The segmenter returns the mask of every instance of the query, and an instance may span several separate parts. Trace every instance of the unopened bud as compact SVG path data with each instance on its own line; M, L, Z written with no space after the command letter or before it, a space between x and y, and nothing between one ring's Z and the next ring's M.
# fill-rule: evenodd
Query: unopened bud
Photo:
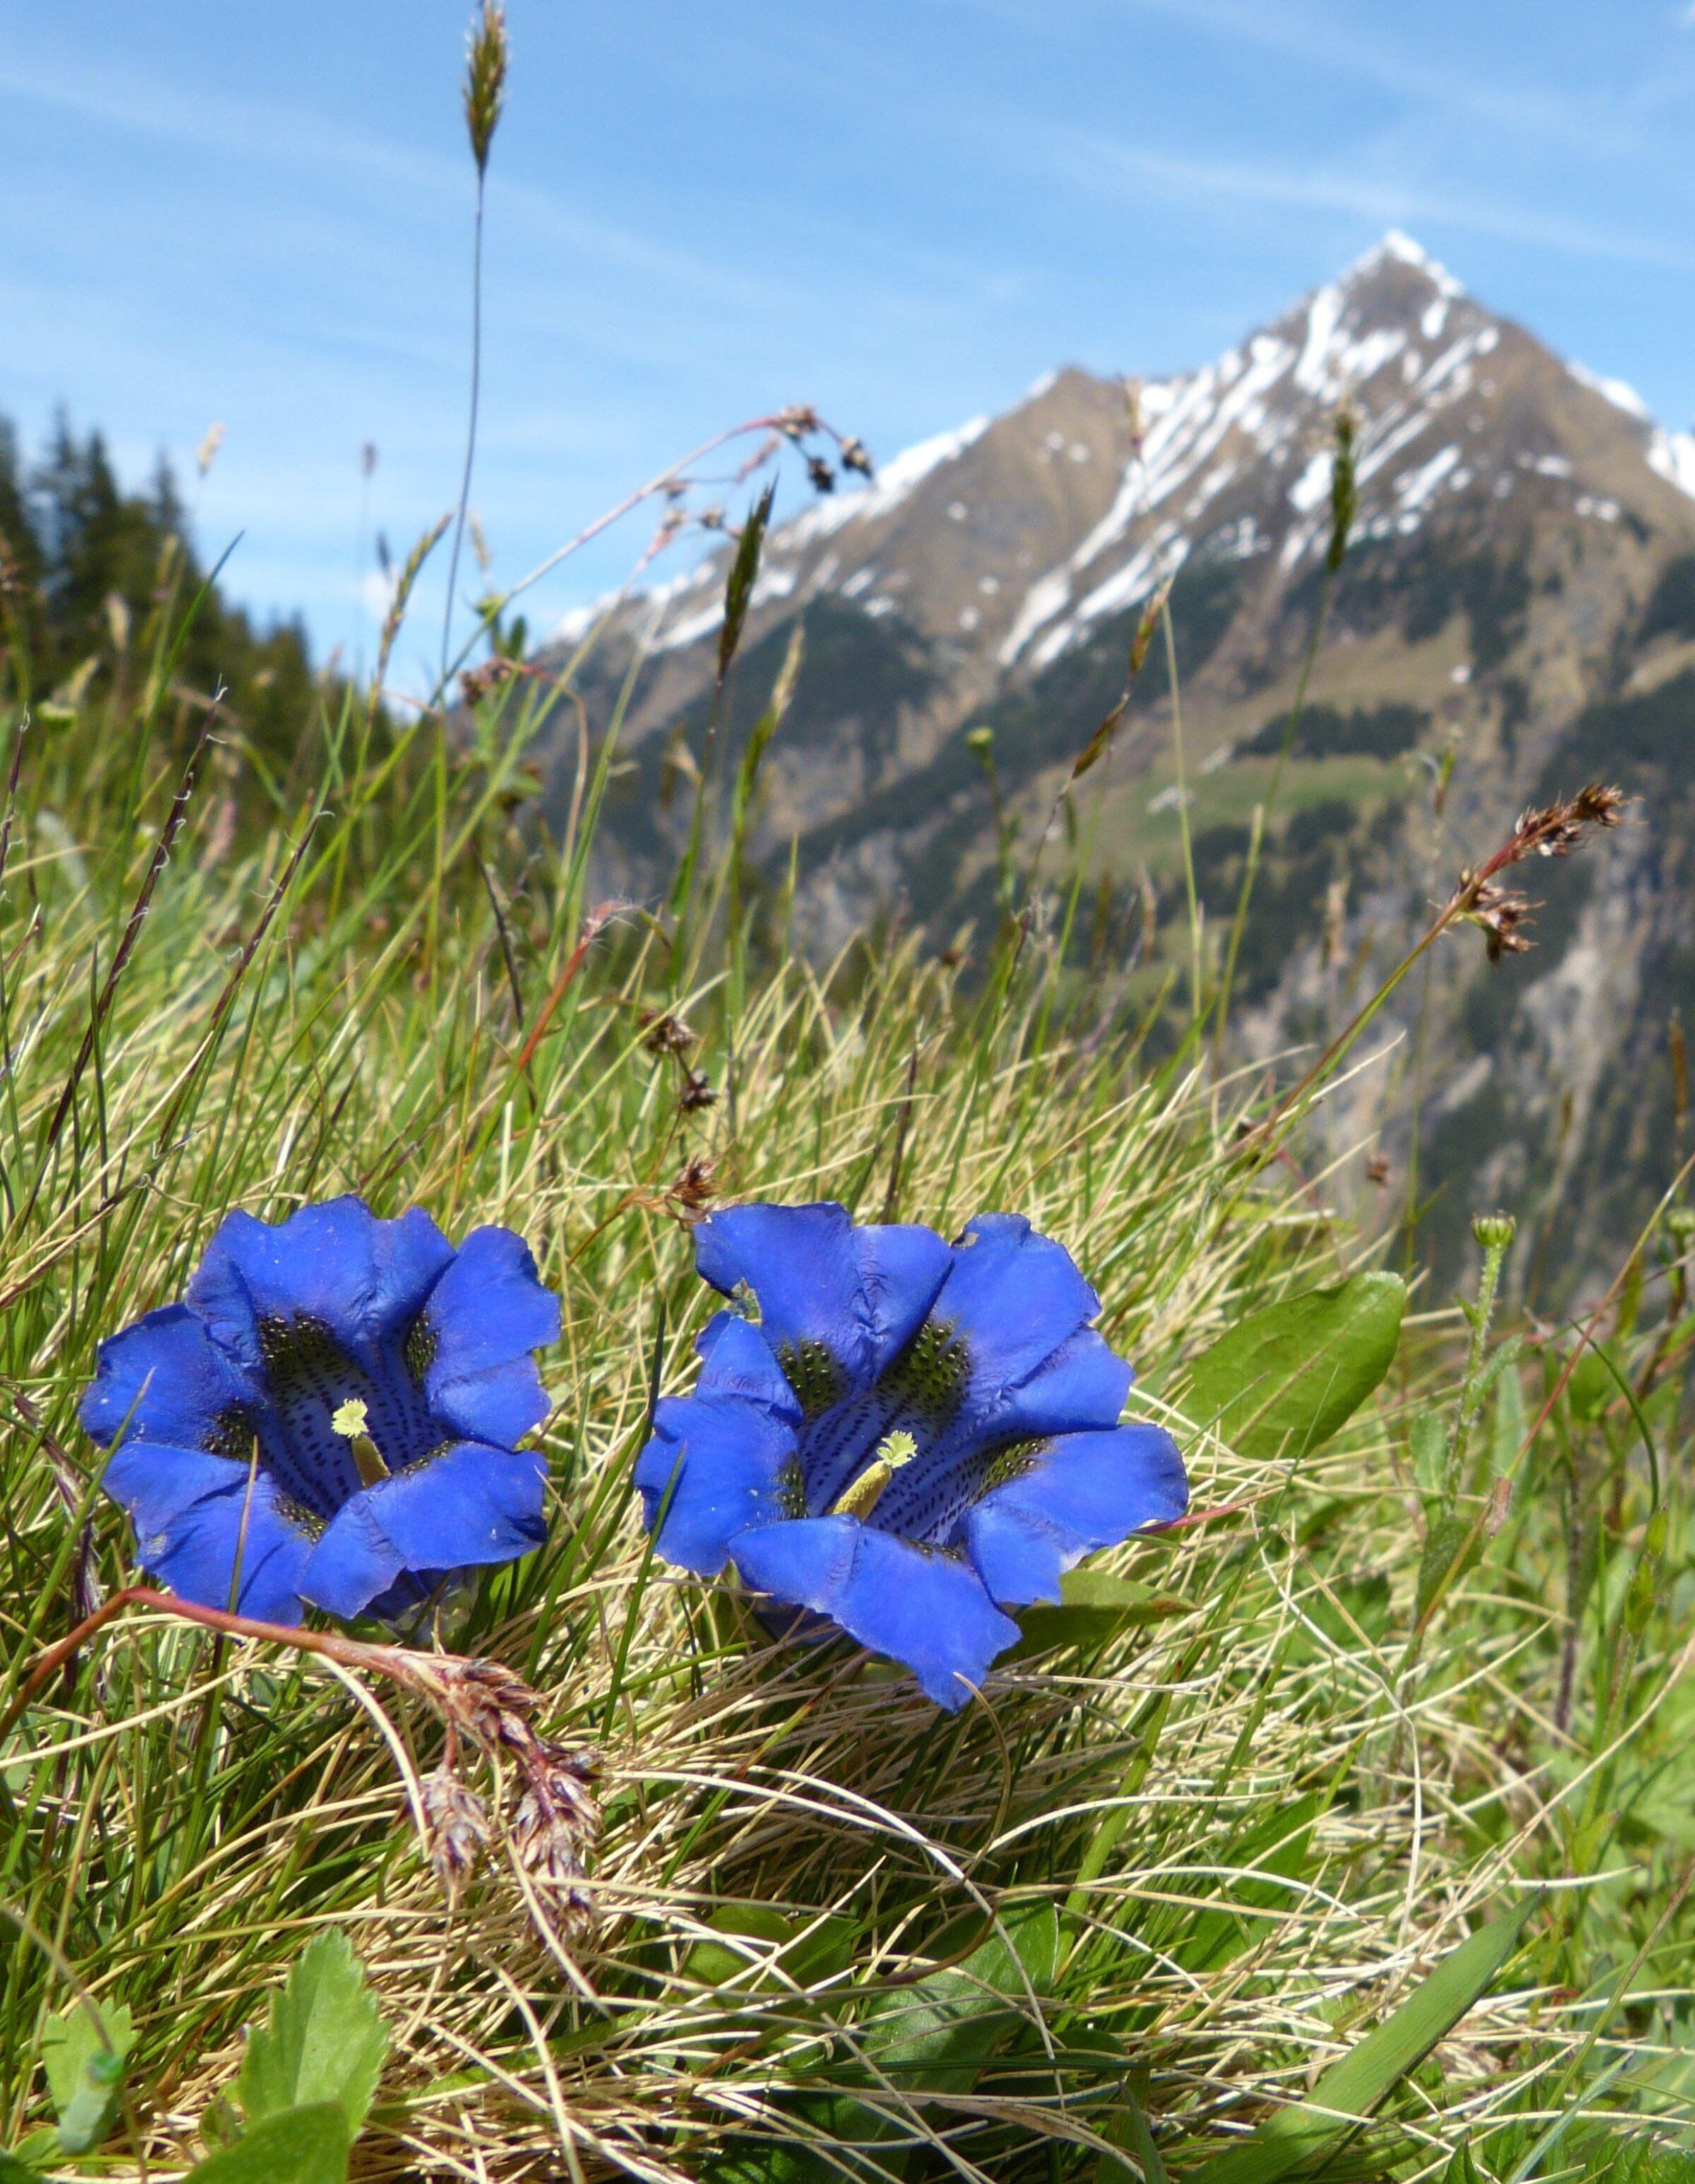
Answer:
M1664 1217L1664 1225L1668 1234L1681 1249L1686 1249L1695 1236L1695 1209L1686 1206L1675 1206L1669 1209Z
M1471 1224L1473 1236L1479 1246L1486 1251L1503 1251L1510 1246L1516 1234L1516 1220L1511 1214L1498 1212L1475 1216Z
M994 742L994 731L987 726L980 726L968 730L964 739L967 748L981 759L986 757L992 752Z

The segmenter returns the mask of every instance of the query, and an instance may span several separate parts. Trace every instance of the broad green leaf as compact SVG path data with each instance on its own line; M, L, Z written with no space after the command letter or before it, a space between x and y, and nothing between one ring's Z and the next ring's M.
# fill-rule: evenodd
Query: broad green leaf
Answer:
M40 2184L39 2172L10 2153L0 2150L0 2184Z
M745 1992L787 1986L805 1986L840 1973L850 1961L853 1923L842 1919L800 1919L760 1903L735 1903L722 1905L707 1922L719 1932L768 1946L756 1951L704 1940L692 1946L684 1962L684 1976L692 1982L716 1989L733 1983ZM769 1958L768 1969L756 1961L761 1955Z
M51 2097L59 2118L58 2144L66 2154L81 2154L98 2145L111 2131L120 2107L125 2062L133 2044L132 2015L125 2005L114 2005L101 2010L99 2024L81 2003L64 2015L49 2015L42 2036L42 2059Z
M332 2100L282 2110L257 2123L237 2145L215 2153L189 2173L193 2184L346 2184L350 2137L347 2119L339 2103Z
M1524 1440L1527 1424L1521 1379L1518 1370L1510 1368L1503 1372L1497 1383L1490 1444L1490 1468L1491 1478L1501 1479L1509 1476Z
M1330 2148L1364 2121L1397 2084L1418 2066L1487 1992L1512 1955L1537 1899L1532 1898L1519 1909L1486 1926L1452 1952L1391 2015L1324 2074L1307 2099L1285 2108L1258 2126L1248 2140L1214 2157L1191 2175L1188 2184L1274 2184Z
M1196 1426L1213 1426L1227 1444L1250 1459L1298 1458L1312 1453L1337 1430L1381 1382L1396 1353L1406 1288L1397 1275L1364 1272L1331 1289L1305 1292L1254 1314L1230 1330L1192 1362L1184 1412Z
M1416 1616L1421 1619L1475 1529L1471 1520L1464 1515L1452 1511L1439 1511L1430 1521L1421 1557L1417 1590ZM1481 1538L1473 1542L1465 1557L1465 1568L1476 1560ZM1465 1573L1464 1568L1455 1574L1455 1581Z
M1408 1436L1416 1487L1428 1507L1440 1499L1448 1489L1449 1440L1445 1422L1435 1412L1424 1410L1413 1418Z
M1008 1912L992 1934L959 1965L930 1974L902 1995L883 1997L877 2015L884 2036L865 2044L891 2081L915 2091L956 2091L968 2086L990 2051L1029 2005L1029 1993L1042 1994L1051 1986L1058 1955L1058 1918L1051 1903Z
M344 1934L335 1929L316 1936L292 1968L285 1987L271 1996L268 2023L250 2031L237 2092L250 2126L285 2111L332 2101L339 2104L349 2137L356 2135L370 2108L387 2049L388 2036L361 1966Z
M1143 1584L1084 1567L1068 1573L1061 1580L1062 1599L1059 1604L1042 1603L1024 1609L1021 1614L1022 1640L1002 1661L1015 1661L1057 1646L1101 1644L1123 1629L1152 1623L1186 1613L1190 1603L1175 1596L1158 1594Z

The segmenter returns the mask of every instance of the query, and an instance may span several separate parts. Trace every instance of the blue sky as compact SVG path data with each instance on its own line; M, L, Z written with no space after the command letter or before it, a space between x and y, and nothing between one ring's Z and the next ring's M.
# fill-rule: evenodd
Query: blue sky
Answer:
M1631 381L1667 423L1688 424L1695 398L1695 0L627 0L617 7L510 0L513 75L489 183L484 422L473 499L506 582L650 473L719 426L781 402L810 399L881 454L1012 399L1053 364L1153 373L1204 360L1398 225L1487 301L1595 369ZM201 544L214 553L241 531L230 588L263 613L302 608L318 644L368 656L373 627L361 595L379 526L399 552L454 499L464 433L471 172L457 98L468 6L454 0L59 1L50 8L0 0L0 409L36 439L59 404L105 430L126 474L139 479L162 448L192 479L194 449L214 420L227 437L194 503ZM558 572L538 599L543 621L622 576L645 534L630 528Z

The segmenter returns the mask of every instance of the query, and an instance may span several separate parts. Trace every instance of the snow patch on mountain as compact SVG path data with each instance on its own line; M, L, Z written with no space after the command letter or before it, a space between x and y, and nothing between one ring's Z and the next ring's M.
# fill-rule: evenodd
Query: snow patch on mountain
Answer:
M1568 359L1566 367L1570 376L1591 391L1601 395L1615 406L1641 422L1652 424L1652 415L1641 396L1625 382L1597 375L1575 361Z

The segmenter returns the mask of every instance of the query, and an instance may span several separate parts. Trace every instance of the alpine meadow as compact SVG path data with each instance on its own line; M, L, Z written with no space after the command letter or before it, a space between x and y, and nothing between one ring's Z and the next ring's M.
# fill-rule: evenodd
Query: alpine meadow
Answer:
M800 403L725 431L471 611L482 320L450 507L393 567L378 658L357 674L232 605L167 475L131 493L98 437L0 446L0 2181L743 2184L1411 2184L1695 2183L1695 1243L1675 840L1693 774L1675 748L1695 649L1695 452L1487 313L1396 235L1344 276L1202 372L1144 387L1063 373L1015 410L880 466L850 428ZM532 585L617 516L653 537L630 585L532 642ZM1559 1011L1528 1000L1526 951L1606 954L1564 1005L1612 1011L1617 1078L1560 1078ZM477 253L512 61L502 8L482 0L462 86ZM449 576L443 627L416 608L423 572ZM404 694L401 650L427 654L434 687Z

